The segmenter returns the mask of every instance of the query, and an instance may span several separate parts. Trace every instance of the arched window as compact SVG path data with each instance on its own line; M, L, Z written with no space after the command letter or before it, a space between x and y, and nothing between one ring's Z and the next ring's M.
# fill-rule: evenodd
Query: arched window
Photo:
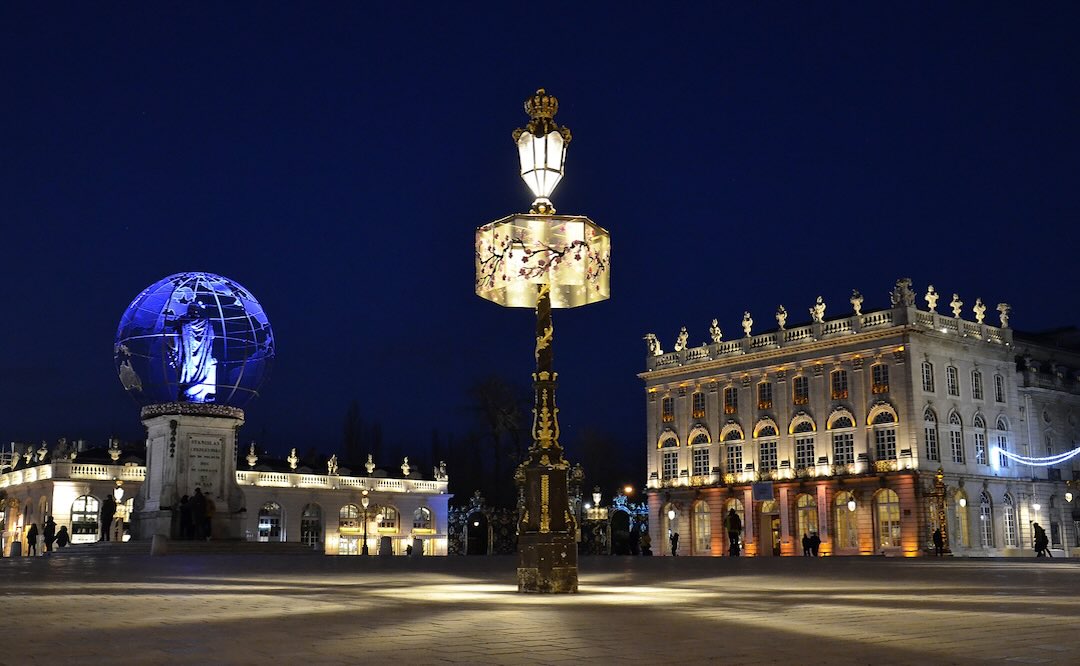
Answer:
M79 542L94 541L99 531L99 525L98 521L100 510L100 502L92 496L84 495L76 498L72 505L71 514L73 542ZM74 539L79 536L85 537L82 539Z
M709 438L708 433L700 432L692 436L690 443L691 447L692 446L709 444Z
M353 504L347 504L340 509L338 529L339 533L339 546L338 551L340 555L359 555L361 551L361 541L364 531L360 508Z
M965 461L962 432L962 421L956 411L951 411L949 415L949 432L950 448L953 462L958 463L964 463Z
M321 507L317 504L312 503L307 505L303 508L301 520L301 543L314 548L322 541L323 523Z
M959 376L958 369L954 366L947 366L947 392L949 396L960 397L959 380Z
M849 505L854 500L854 496L848 492L839 492L834 498L834 538L836 539L837 549L850 550L859 548L857 521L856 513L852 508L855 504Z
M896 437L896 429L893 424L897 422L897 416L894 410L888 405L878 405L871 412L869 420L873 427L873 435L875 450L875 459L880 461L895 460L897 456Z
M662 437L659 443L659 448L663 449L661 456L661 479L668 480L676 478L678 474L678 461L679 457L678 448L678 441L673 435Z
M928 407L924 413L924 430L926 451L927 459L931 461L940 461L940 453L938 436L937 417L934 411Z
M997 446L1000 450L998 463L1000 467L1005 468L1009 467L1009 458L1005 455L1009 451L1008 430L1008 425L1004 418L999 417L996 424L998 432L996 435L997 442Z
M1004 543L1005 547L1010 548L1015 548L1019 546L1019 541L1015 508L1014 501L1010 493L1006 493L1003 498L1002 513L1003 513Z
M900 520L901 513L898 495L890 489L883 489L874 496L874 522L878 548L894 548L900 546L901 529Z
M711 531L710 514L708 504L704 501L698 501L693 508L693 532L694 554L703 555L711 554Z
M981 372L978 370L973 370L971 374L972 388L972 393L973 399L980 400L984 399L982 376Z
M814 497L808 494L801 494L796 497L797 518L798 536L814 534L818 532L818 521L817 506Z
M766 425L761 428L756 435L758 437L776 437L776 430L774 426L770 425Z
M975 459L976 464L988 465L987 445L986 424L984 419L981 414L976 414L972 421Z
M922 387L924 391L933 393L935 391L934 372L933 365L927 361L922 363Z
M262 542L279 541L283 541L281 506L275 502L266 502L260 509L258 515L258 541Z
M426 507L419 507L414 511L413 518L413 530L432 530L432 515L430 509Z
M378 530L385 532L397 532L399 521L399 514L395 507L389 505L385 505L381 507L377 516L378 524Z
M953 504L955 512L954 542L958 545L966 548L970 547L970 535L966 494L962 491L956 493Z
M988 493L984 491L981 495L980 502L980 545L984 548L994 548L993 522L993 516L991 499Z

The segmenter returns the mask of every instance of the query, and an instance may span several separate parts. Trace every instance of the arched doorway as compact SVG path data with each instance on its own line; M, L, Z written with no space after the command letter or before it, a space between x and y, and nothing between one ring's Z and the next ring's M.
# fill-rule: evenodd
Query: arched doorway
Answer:
M263 542L277 542L283 540L281 506L275 502L267 502L261 508L258 515L258 541Z
M322 512L321 507L317 504L308 504L303 509L301 521L301 543L311 547L316 548L322 540Z
M488 518L481 512L477 511L470 514L466 522L466 541L467 545L466 552L467 555L485 555L489 553L490 535L490 528Z
M99 532L99 522L100 502L95 497L88 495L83 495L74 500L71 511L71 540L72 544L96 542Z
M763 556L779 556L781 552L781 522L778 502L774 499L761 502L761 528L760 533L762 537L760 550L759 554Z
M612 512L610 520L611 548L611 554L616 555L627 555L631 554L630 541L630 533L631 529L630 520L630 515L627 511L617 510Z

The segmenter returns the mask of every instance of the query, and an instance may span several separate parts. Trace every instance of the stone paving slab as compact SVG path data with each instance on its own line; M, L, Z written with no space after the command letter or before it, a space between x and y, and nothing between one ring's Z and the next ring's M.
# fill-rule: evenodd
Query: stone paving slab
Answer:
M784 662L807 664L1080 664L1080 561L856 558L583 558L580 593L575 595L523 595L516 592L514 557L395 558L179 555L157 558L86 553L73 556L0 560L0 589L7 639L0 664L55 663L194 664L337 663L455 664L682 663L769 664Z

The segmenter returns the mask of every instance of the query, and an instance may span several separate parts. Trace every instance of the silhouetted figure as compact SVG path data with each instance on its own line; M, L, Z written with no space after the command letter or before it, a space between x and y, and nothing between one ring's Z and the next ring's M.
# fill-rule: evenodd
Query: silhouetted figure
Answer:
M742 522L734 508L731 508L724 520L725 528L728 534L729 540L729 556L736 557L740 555L740 537L742 530Z
M647 530L642 532L640 546L641 544L641 552L642 556L652 556L653 554L651 548L651 538Z
M816 532L811 535L809 540L810 544L811 553L813 557L818 557L820 548L821 540L818 534Z
M640 523L636 520L635 520L630 530L628 543L630 555L637 556L640 552L640 534L641 536Z
M105 541L109 541L112 522L116 512L116 503L112 495L108 494L102 504L100 520L101 540Z
M677 554L679 539L679 532L673 532L669 538L671 546L671 554L674 558Z
M205 511L202 518L204 535L206 540L210 540L212 533L212 522L216 506L212 499L208 495L205 499Z
M805 532L802 537L803 556L807 557L811 556L811 541L809 536Z
M205 531L206 498L202 493L200 488L196 487L190 502L189 501L194 538L200 540L208 536Z
M44 524L43 531L45 553L51 553L53 549L53 544L56 538L56 525L52 516L49 516Z
M38 554L37 547L37 543L39 532L36 523L32 523L26 534L27 546L27 555L31 554L36 555Z
M183 540L189 540L193 538L194 534L194 527L192 515L192 508L188 495L182 495L179 506L180 532L180 538Z
M407 545L405 551L406 556L412 556L413 552L413 546L411 545Z
M934 544L936 556L944 556L944 544L943 535L941 529L937 527L931 536Z
M1037 557L1041 557L1048 556L1052 558L1049 548L1049 540L1045 531L1039 523L1033 523L1034 537L1034 547Z
M58 532L56 537L56 541L58 548L63 548L67 546L70 541L70 538L67 526L61 526Z

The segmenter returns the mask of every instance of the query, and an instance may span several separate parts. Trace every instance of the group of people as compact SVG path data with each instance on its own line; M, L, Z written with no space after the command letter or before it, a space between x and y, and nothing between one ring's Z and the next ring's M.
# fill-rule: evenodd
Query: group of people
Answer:
M815 532L808 534L804 533L802 539L803 555L809 557L818 557L821 541L819 535Z
M181 540L208 540L212 533L212 519L216 507L212 499L203 494L200 487L196 487L192 496L183 495L180 501L178 514L180 522L179 529Z
M58 531L53 516L48 516L40 533L36 523L32 523L26 532L27 555L39 555L38 545L40 541L45 554L52 553L54 544L60 548L66 547L70 541L70 537L67 526L61 526Z

